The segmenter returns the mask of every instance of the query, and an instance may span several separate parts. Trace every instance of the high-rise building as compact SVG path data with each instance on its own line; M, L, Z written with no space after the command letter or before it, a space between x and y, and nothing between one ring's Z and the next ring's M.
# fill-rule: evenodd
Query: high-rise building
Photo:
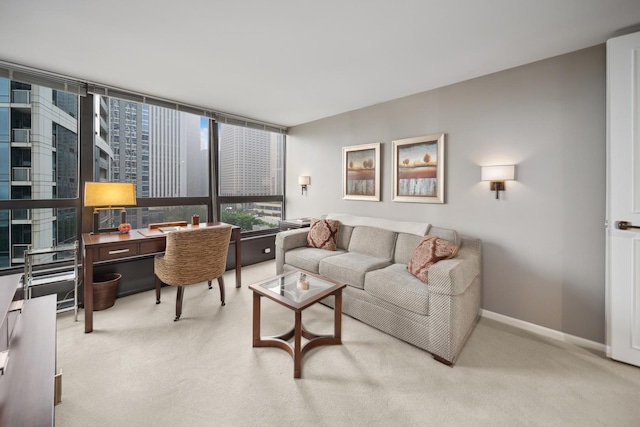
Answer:
M278 194L282 194L282 180L277 178L282 175L283 155L283 145L279 140L282 135L241 126L225 125L219 125L220 183L220 195L227 196L258 196Z
M139 198L183 197L188 196L206 196L208 192L207 174L208 160L208 148L201 145L200 117L195 115L155 106L114 98L95 96L94 109L99 112L96 116L95 131L95 145L94 176L96 181L132 182L136 184L136 193ZM135 228L144 226L150 222L156 222L163 219L154 217L148 208L128 209L127 220Z
M37 199L41 200L78 197L78 98L74 95L44 87L22 83L0 78L0 198L7 200L26 199ZM75 239L76 211L72 209L41 208L37 209L14 209L0 213L0 266L4 267L24 263L23 253L30 244L36 247L48 247ZM75 225L71 228L64 224L71 222Z
M172 197L203 196L207 195L206 169L208 165L208 147L201 147L200 116L154 106L149 106L149 112L150 132L149 130L151 167L150 188L150 197Z

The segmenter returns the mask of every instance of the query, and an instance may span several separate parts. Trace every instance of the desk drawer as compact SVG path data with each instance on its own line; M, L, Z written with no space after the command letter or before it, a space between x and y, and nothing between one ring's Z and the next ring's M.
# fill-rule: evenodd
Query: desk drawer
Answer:
M147 254L152 254L165 251L166 243L165 239L148 239L151 241L144 241L140 242L140 255Z
M123 244L117 245L101 248L99 248L99 260L106 260L124 258L139 255L138 244L133 243L131 244Z

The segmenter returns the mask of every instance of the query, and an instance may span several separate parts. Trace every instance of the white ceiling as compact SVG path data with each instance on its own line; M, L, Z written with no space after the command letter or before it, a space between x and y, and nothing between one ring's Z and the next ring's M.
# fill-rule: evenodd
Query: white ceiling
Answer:
M275 124L291 126L443 86L605 42L613 33L640 23L640 0L465 0L163 0L0 0L0 59L91 81Z

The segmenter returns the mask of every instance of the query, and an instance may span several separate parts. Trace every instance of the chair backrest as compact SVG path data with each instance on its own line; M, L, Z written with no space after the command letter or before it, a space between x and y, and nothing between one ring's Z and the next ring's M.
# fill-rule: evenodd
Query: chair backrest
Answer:
M213 279L219 277L225 272L227 256L232 227L228 225L212 226L180 230L167 233L166 248L164 260L179 277L179 281L185 284L190 284Z

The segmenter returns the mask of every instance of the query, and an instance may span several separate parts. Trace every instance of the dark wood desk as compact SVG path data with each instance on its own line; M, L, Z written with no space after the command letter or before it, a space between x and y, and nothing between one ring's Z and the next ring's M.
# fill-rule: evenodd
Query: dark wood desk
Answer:
M166 234L157 229L136 229L127 234L120 234L116 232L99 234L86 233L82 234L83 250L83 278L85 325L85 333L93 332L93 264L99 262L129 259L154 256L164 251L166 246ZM241 246L240 227L232 225L231 240L235 242L235 262L236 288L241 288ZM205 224L201 224L197 227L214 226L224 224L219 222L210 222ZM191 224L183 228L192 228Z

